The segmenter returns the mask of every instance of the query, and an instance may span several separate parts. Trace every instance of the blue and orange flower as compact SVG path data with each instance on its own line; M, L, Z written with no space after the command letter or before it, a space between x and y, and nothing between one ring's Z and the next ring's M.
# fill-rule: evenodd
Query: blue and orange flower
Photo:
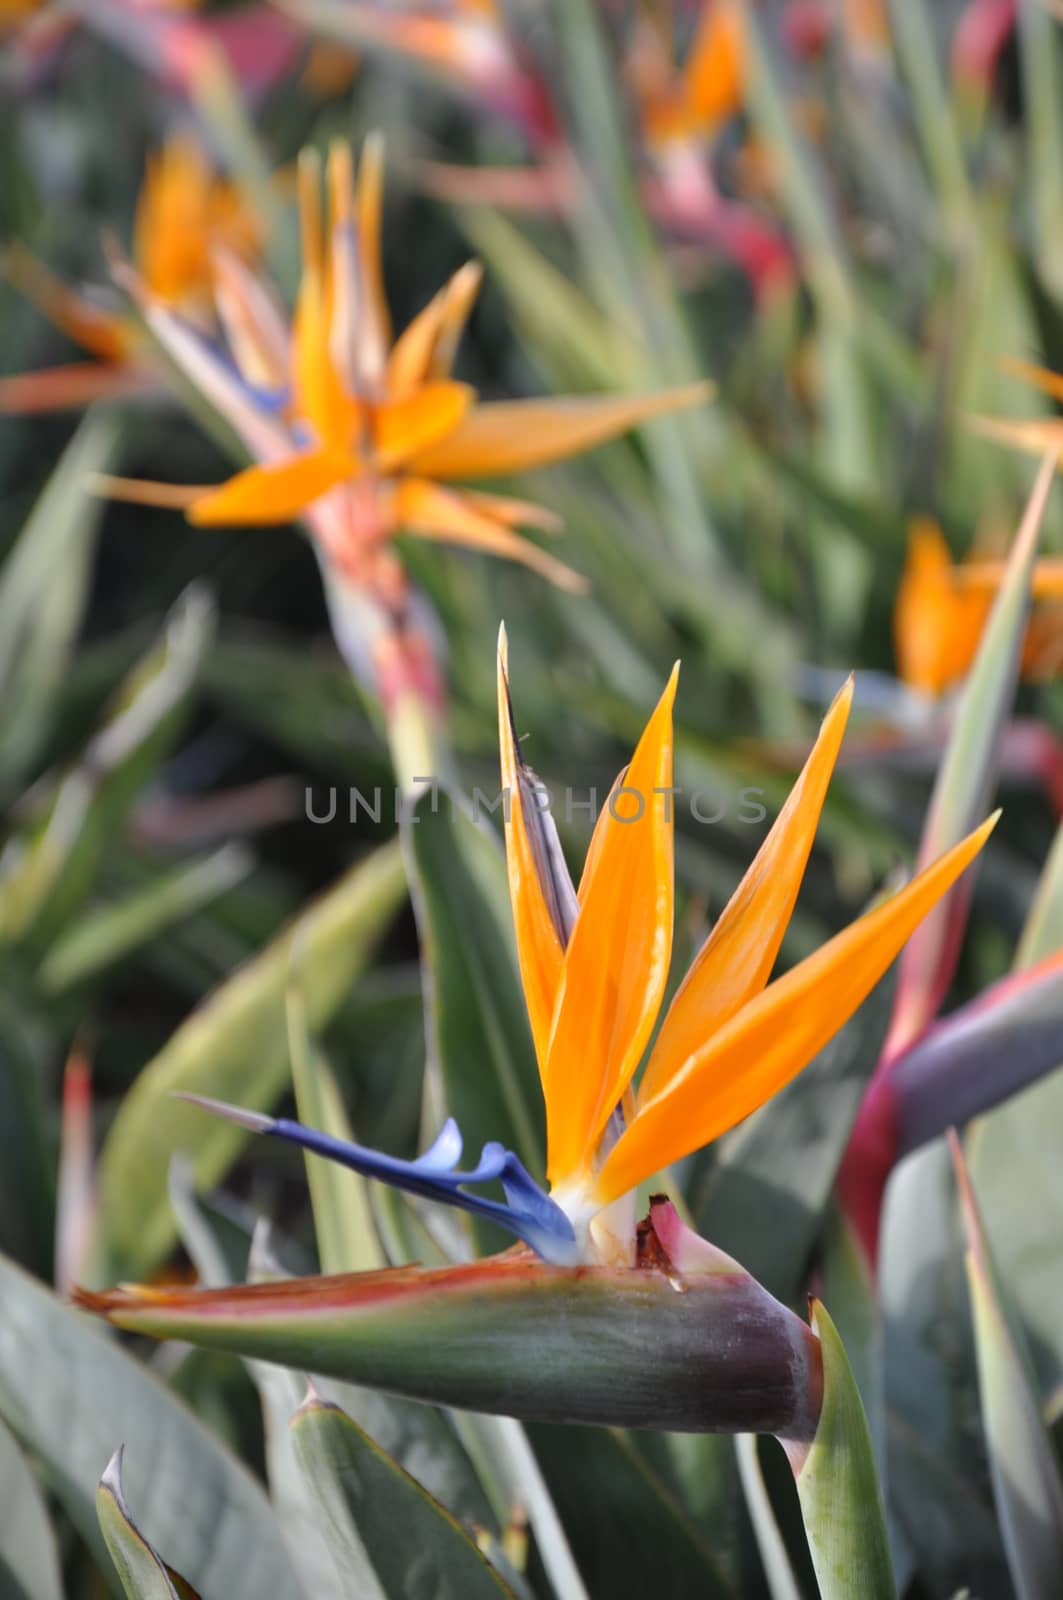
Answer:
M460 1171L461 1136L451 1120L426 1154L409 1163L336 1140L290 1121L202 1102L256 1132L276 1135L407 1191L499 1221L551 1263L634 1264L638 1185L733 1128L797 1074L853 1014L922 919L973 861L995 823L990 820L785 975L769 981L796 899L851 706L851 681L836 697L802 773L758 854L679 987L635 1085L662 1004L670 967L673 927L673 706L679 669L674 670L635 750L596 825L578 888L570 879L551 820L534 798L535 780L518 749L509 697L504 633L498 661L499 726L509 881L521 975L546 1105L548 1191L539 1187L512 1153L488 1144L474 1169ZM469 1191L500 1179L506 1203Z

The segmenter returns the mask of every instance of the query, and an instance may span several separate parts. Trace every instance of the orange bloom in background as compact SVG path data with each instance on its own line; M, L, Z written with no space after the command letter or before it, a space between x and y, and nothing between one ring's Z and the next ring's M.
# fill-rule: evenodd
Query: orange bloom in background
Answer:
M152 296L196 321L210 322L212 302L212 252L221 247L248 262L259 253L264 235L257 215L236 186L216 174L196 140L183 133L167 141L156 154L149 155L133 222L133 260ZM54 324L97 359L93 366L76 365L0 380L0 409L11 411L85 402L98 394L115 392L114 377L130 379L134 387L143 387L147 376L139 359L144 343L142 329L126 312L109 309L63 282L21 245L14 242L3 257L7 277Z
M676 141L708 136L743 107L746 81L746 53L745 28L740 8L729 0L704 0L696 31L682 68L675 68L670 41L649 17L640 19L630 57L630 73L639 107L645 140L651 148Z
M168 141L156 155L149 155L134 219L133 260L150 291L166 303L189 314L210 309L213 285L212 256L221 247L249 263L259 255L264 241L261 219L238 187L214 173L198 143L183 134Z
M954 563L940 527L933 520L920 518L911 525L907 558L893 609L894 646L899 678L909 687L928 696L941 696L956 687L968 674L1004 571L1004 563L972 557L962 564ZM1053 605L1053 601L1063 602L1063 559L1045 558L1036 564L1032 586L1034 601L1043 602L1029 621L1022 658L1022 674L1034 679L1053 677L1063 669L1063 604Z
M130 279L152 329L185 371L240 432L257 463L212 489L108 480L111 491L143 502L185 506L189 520L200 526L281 524L305 514L321 547L343 575L357 582L372 582L381 545L400 532L471 547L521 561L567 588L582 587L582 579L515 531L521 525L552 531L557 519L533 503L459 486L457 480L506 476L571 457L659 415L705 400L711 391L704 383L648 396L598 396L481 403L473 388L451 377L457 348L482 278L476 262L461 268L397 338L393 338L381 266L382 146L368 142L356 181L349 146L334 143L327 163L328 210L322 209L320 160L315 150L305 151L298 165L303 271L293 323L287 328L268 289L222 251L216 259L215 286L218 315L227 333L236 371L190 335L147 285Z

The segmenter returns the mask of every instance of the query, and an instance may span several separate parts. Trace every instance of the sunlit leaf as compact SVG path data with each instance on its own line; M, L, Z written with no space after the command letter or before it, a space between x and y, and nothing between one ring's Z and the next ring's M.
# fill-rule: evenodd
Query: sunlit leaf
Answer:
M104 1471L96 1494L96 1510L104 1539L128 1600L180 1600L180 1594L193 1595L189 1587L182 1579L182 1588L178 1590L166 1565L135 1524L124 1497L122 1479L122 1448L118 1449Z
M197 1109L172 1100L173 1091L223 1093L249 1107L266 1108L279 1096L289 1076L285 1031L285 992L294 947L303 966L307 1016L315 1027L324 1025L342 1002L405 894L405 879L398 849L387 845L354 869L203 1003L140 1074L123 1101L103 1147L100 1164L100 1249L127 1273L151 1268L171 1245L175 1234L165 1189L170 1154L182 1148L194 1152L196 1183L203 1188L217 1181L242 1148L247 1133L231 1124L205 1119Z
M249 1471L142 1365L18 1268L0 1258L0 1417L22 1443L32 1449L49 1484L80 1533L106 1567L107 1557L96 1516L95 1499L98 1480L117 1439L124 1440L127 1469L138 1485L137 1514L173 1564L205 1595L225 1594L233 1600L257 1600L266 1591L277 1600L301 1600L265 1495Z
M883 1505L866 1417L842 1343L821 1302L813 1305L813 1325L820 1336L823 1354L823 1402L819 1425L809 1452L795 1473L809 1547L823 1600L850 1600L858 1594L864 1600L895 1600L896 1591L886 1535Z
M453 1517L338 1407L311 1395L295 1414L291 1426L295 1455L311 1487L313 1500L340 1570L355 1570L366 1555L385 1595L399 1595L427 1590L445 1600L490 1600L512 1593Z
M0 585L0 783L22 775L40 747L52 701L62 682L87 598L100 505L86 490L86 474L103 468L114 446L114 426L97 415L85 420L64 453L4 565Z
M44 1496L27 1459L6 1427L0 1424L0 1592L9 1600L62 1600L63 1592L58 1548Z

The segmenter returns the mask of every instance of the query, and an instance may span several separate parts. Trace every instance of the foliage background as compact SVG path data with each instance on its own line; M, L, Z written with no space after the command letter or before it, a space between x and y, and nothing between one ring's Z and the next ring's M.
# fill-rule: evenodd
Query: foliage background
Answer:
M999 370L1000 353L1063 364L1060 28L1031 3L980 83L949 66L963 5L904 0L890 9L882 39L834 23L825 49L809 58L790 48L785 6L751 7L755 45L743 109L701 154L735 195L758 159L766 176L751 203L794 247L792 287L759 300L733 261L650 225L639 202L631 107L620 92L624 7L608 14L601 41L586 32L588 6L515 6L514 24L552 83L592 201L561 221L442 203L423 193L423 157L484 167L528 158L519 131L401 62L365 55L349 84L322 97L298 65L250 108L262 161L282 172L301 144L383 128L389 147L385 272L399 327L472 250L488 272L457 370L489 395L661 385L707 374L718 384L717 403L536 477L533 494L566 516L563 557L589 576L589 597L564 596L521 568L412 544L403 551L439 620L463 785L495 793L494 636L505 617L525 748L546 781L605 794L674 658L684 661L677 713L679 782L719 793L728 814L711 827L678 810L679 947L691 947L754 853L762 831L738 820L738 792L755 785L773 814L830 682L854 667L868 675L866 728L881 722L873 690L892 669L891 610L912 516L938 517L955 551L1011 537L1030 476L1029 463L970 435L963 412L1037 413L1050 407ZM298 530L196 532L176 514L84 500L63 452L107 444L110 469L137 476L213 482L229 465L195 419L161 399L109 407L89 440L71 415L0 418L0 546L10 553L53 473L62 497L25 580L0 596L6 627L55 641L32 691L32 737L18 733L28 684L4 649L1 894L31 894L30 914L7 929L0 958L0 1114L5 1128L0 1243L22 1265L51 1280L63 1066L76 1044L92 1059L94 1146L101 1147L122 1097L190 1012L316 895L393 833L393 818L312 822L305 796L392 783L376 708L352 681L329 636L314 555ZM106 284L101 235L127 239L146 152L189 121L216 150L226 133L86 25L42 68L5 49L0 226L67 279ZM405 1154L418 1147L425 1045L416 927L400 897L371 959L335 1008L322 1041L361 1141ZM835 781L783 960L790 963L853 917L894 862L912 858L932 777L931 761L855 763ZM94 798L39 902L18 876L41 838L49 775L85 767L87 741L190 584L217 609L190 647L196 661L173 711ZM686 1188L696 1213L782 1296L798 1296L826 1199L802 1194L800 1107L728 1194L717 1153L697 1158ZM706 1456L694 1477L660 1440L618 1440L600 1492L568 1528L596 1592L641 1593L645 1570L617 1532L653 1478L698 1550L716 1537L704 1503L738 1502L733 1475L717 1497ZM1008 967L1058 820L1042 784L1005 779L1005 818L983 870L953 1001L973 995ZM903 1396L895 1422L921 1469L961 1510L941 1543L919 1526L916 1489L906 1502L919 1593L946 1594L963 1576L989 1477L976 1425L960 1406L931 1441L907 1437ZM293 1265L313 1259L302 1171L262 1144L226 1173L221 1213L238 1236L258 1209L280 1219ZM185 1365L180 1387L256 1467L265 1449L252 1381L236 1362L203 1356ZM0 282L0 369L11 374L75 358L77 352L10 287ZM562 1504L582 1477L583 1438L544 1431L535 1439ZM967 1323L956 1309L936 1359L957 1391L974 1392ZM290 291L297 268L290 184L278 180L273 263ZM815 1215L813 1233L788 1257L767 1222L784 1204ZM1054 731L1063 710L1058 684L1023 689L1021 710ZM1063 1343L1040 1327L1035 1352L1043 1391L1063 1378ZM998 1543L980 1530L981 1594L1007 1593ZM96 1592L71 1527L64 1554L73 1594ZM172 876L209 857L199 892L171 907ZM79 933L88 955L56 975L56 949ZM561 830L577 861L589 829L579 812ZM937 1303L925 1282L910 1291L933 1322ZM1059 504L1050 509L1045 545L1059 549ZM670 1592L693 1592L694 1559ZM136 896L131 924L105 918ZM732 1503L729 1538L750 1542ZM680 43L692 21L677 5Z

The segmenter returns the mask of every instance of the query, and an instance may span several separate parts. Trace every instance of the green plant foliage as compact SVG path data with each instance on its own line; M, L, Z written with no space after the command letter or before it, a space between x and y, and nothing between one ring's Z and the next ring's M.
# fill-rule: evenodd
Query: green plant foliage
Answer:
M339 1567L352 1579L367 1566L382 1596L398 1596L427 1587L441 1595L498 1596L512 1593L453 1518L340 1409L312 1396L297 1409L291 1424L295 1456L308 1481L320 1521ZM352 1581L349 1593L368 1592Z
M442 1600L445 1596L634 1600L1048 1600L1063 1568L1058 1438L1063 1366L1063 1048L1053 1044L1063 926L1063 516L1063 140L1063 18L1058 4L983 0L273 0L0 4L0 1440L0 1600ZM544 1097L517 952L499 797L495 640L506 620L522 753L549 790L561 850L577 881L600 814L676 659L673 974L687 970L779 814L837 686L854 670L855 701L774 975L786 973L999 807L994 837L857 1012L797 1078L713 1143L656 1175L547 1265L505 1231L431 1198L501 1144L546 1184ZM690 383L704 399L532 470L559 395L614 402ZM493 401L543 403L507 428L500 475L438 476L440 414L468 400L471 439ZM254 461L274 470L267 526L192 526L187 503ZM359 1149L355 1170L264 1136L260 1112ZM288 496L320 442L352 471L327 497ZM912 534L936 528L953 563L918 594ZM881 1176L871 1228L849 1191L854 1152ZM939 685L916 681L912 644L958 658ZM372 134L386 149L377 283ZM338 216L315 282L315 196ZM402 1193L371 1175L420 1158L445 1138ZM343 139L367 184L343 216ZM427 483L439 494L423 527L398 513ZM236 1103L245 1123L209 1116L182 1093ZM545 552L586 580L580 592L542 576ZM957 1123L964 1153L958 1190L942 1131ZM639 959L615 986L626 1001L654 963ZM638 939L638 905L609 934ZM462 1190L501 1204L497 1178Z

